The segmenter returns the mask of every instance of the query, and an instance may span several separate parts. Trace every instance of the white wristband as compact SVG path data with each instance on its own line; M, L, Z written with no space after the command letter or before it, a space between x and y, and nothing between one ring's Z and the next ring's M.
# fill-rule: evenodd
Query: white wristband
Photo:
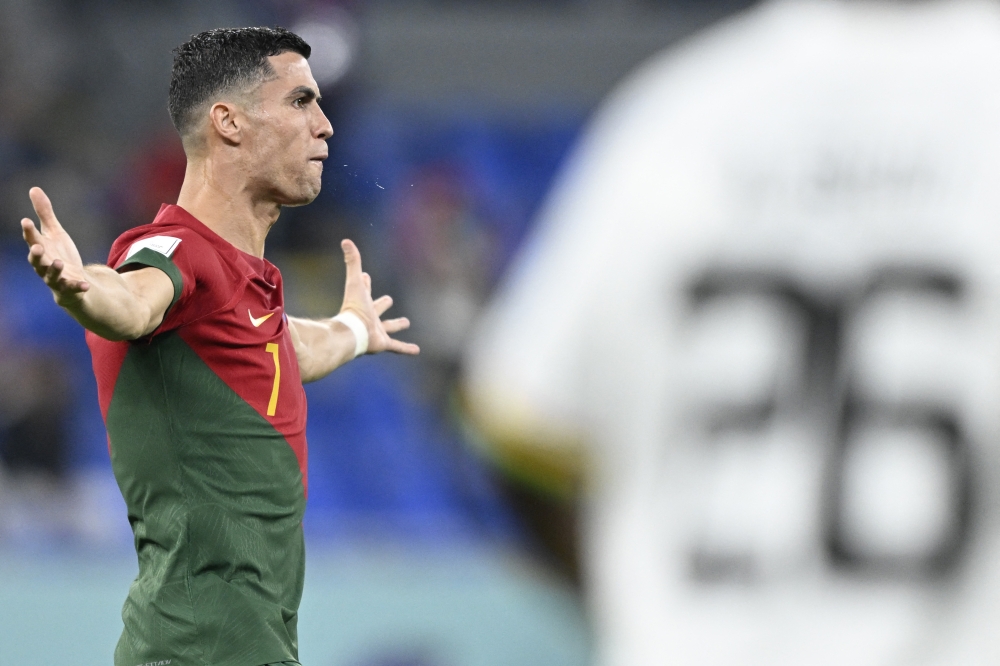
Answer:
M354 357L359 356L367 352L369 340L369 336L367 328L363 321L353 312L347 311L339 314L332 319L341 323L352 331L355 337L356 343Z

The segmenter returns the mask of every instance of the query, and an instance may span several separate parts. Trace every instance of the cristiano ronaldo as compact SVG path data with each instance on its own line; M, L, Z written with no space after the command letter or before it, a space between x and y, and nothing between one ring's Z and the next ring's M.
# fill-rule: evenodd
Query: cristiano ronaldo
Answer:
M36 187L29 194L41 227L28 218L21 221L30 264L51 290L56 302L86 328L114 472L128 509L140 568L123 608L124 630L115 652L115 666L255 666L298 662L296 624L304 571L302 519L307 491L304 382L315 381L361 353L418 353L418 347L390 337L410 325L405 318L381 320L392 298L371 299L371 278L362 271L360 253L349 239L341 242L347 268L343 307L336 317L324 320L297 319L284 313L281 273L263 257L266 236L284 206L306 205L318 195L331 125L318 104L320 93L307 61L311 49L299 36L277 27L212 30L195 36L176 50L169 92L169 110L187 156L186 174L176 205L163 205L153 222L124 233L112 246L107 266L83 265L73 241L57 220L48 197Z

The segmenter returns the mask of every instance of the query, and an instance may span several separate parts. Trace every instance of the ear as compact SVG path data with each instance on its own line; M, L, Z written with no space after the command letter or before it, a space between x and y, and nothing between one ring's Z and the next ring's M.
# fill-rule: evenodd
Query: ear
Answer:
M209 114L211 126L215 133L227 143L234 145L240 144L243 139L243 126L245 119L236 105L230 102L217 102L211 107Z

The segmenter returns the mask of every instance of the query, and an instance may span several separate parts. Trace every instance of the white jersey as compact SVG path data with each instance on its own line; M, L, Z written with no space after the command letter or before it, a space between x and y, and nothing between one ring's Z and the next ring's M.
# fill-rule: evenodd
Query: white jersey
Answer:
M569 430L582 435L590 462L583 551L601 665L611 666L1000 664L1000 10L986 1L883 3L779 0L745 14L643 67L616 92L595 120L549 198L536 231L487 315L469 355L467 388L475 414L509 432L527 429L542 446L567 447Z

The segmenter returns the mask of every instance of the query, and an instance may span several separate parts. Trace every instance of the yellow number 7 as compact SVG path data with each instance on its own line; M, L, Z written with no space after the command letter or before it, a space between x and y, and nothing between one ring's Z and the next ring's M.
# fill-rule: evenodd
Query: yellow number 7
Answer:
M280 373L279 346L275 343L267 343L266 348L266 352L271 353L273 357L275 369L275 373L272 392L267 410L267 416L274 416L276 411L280 382Z

